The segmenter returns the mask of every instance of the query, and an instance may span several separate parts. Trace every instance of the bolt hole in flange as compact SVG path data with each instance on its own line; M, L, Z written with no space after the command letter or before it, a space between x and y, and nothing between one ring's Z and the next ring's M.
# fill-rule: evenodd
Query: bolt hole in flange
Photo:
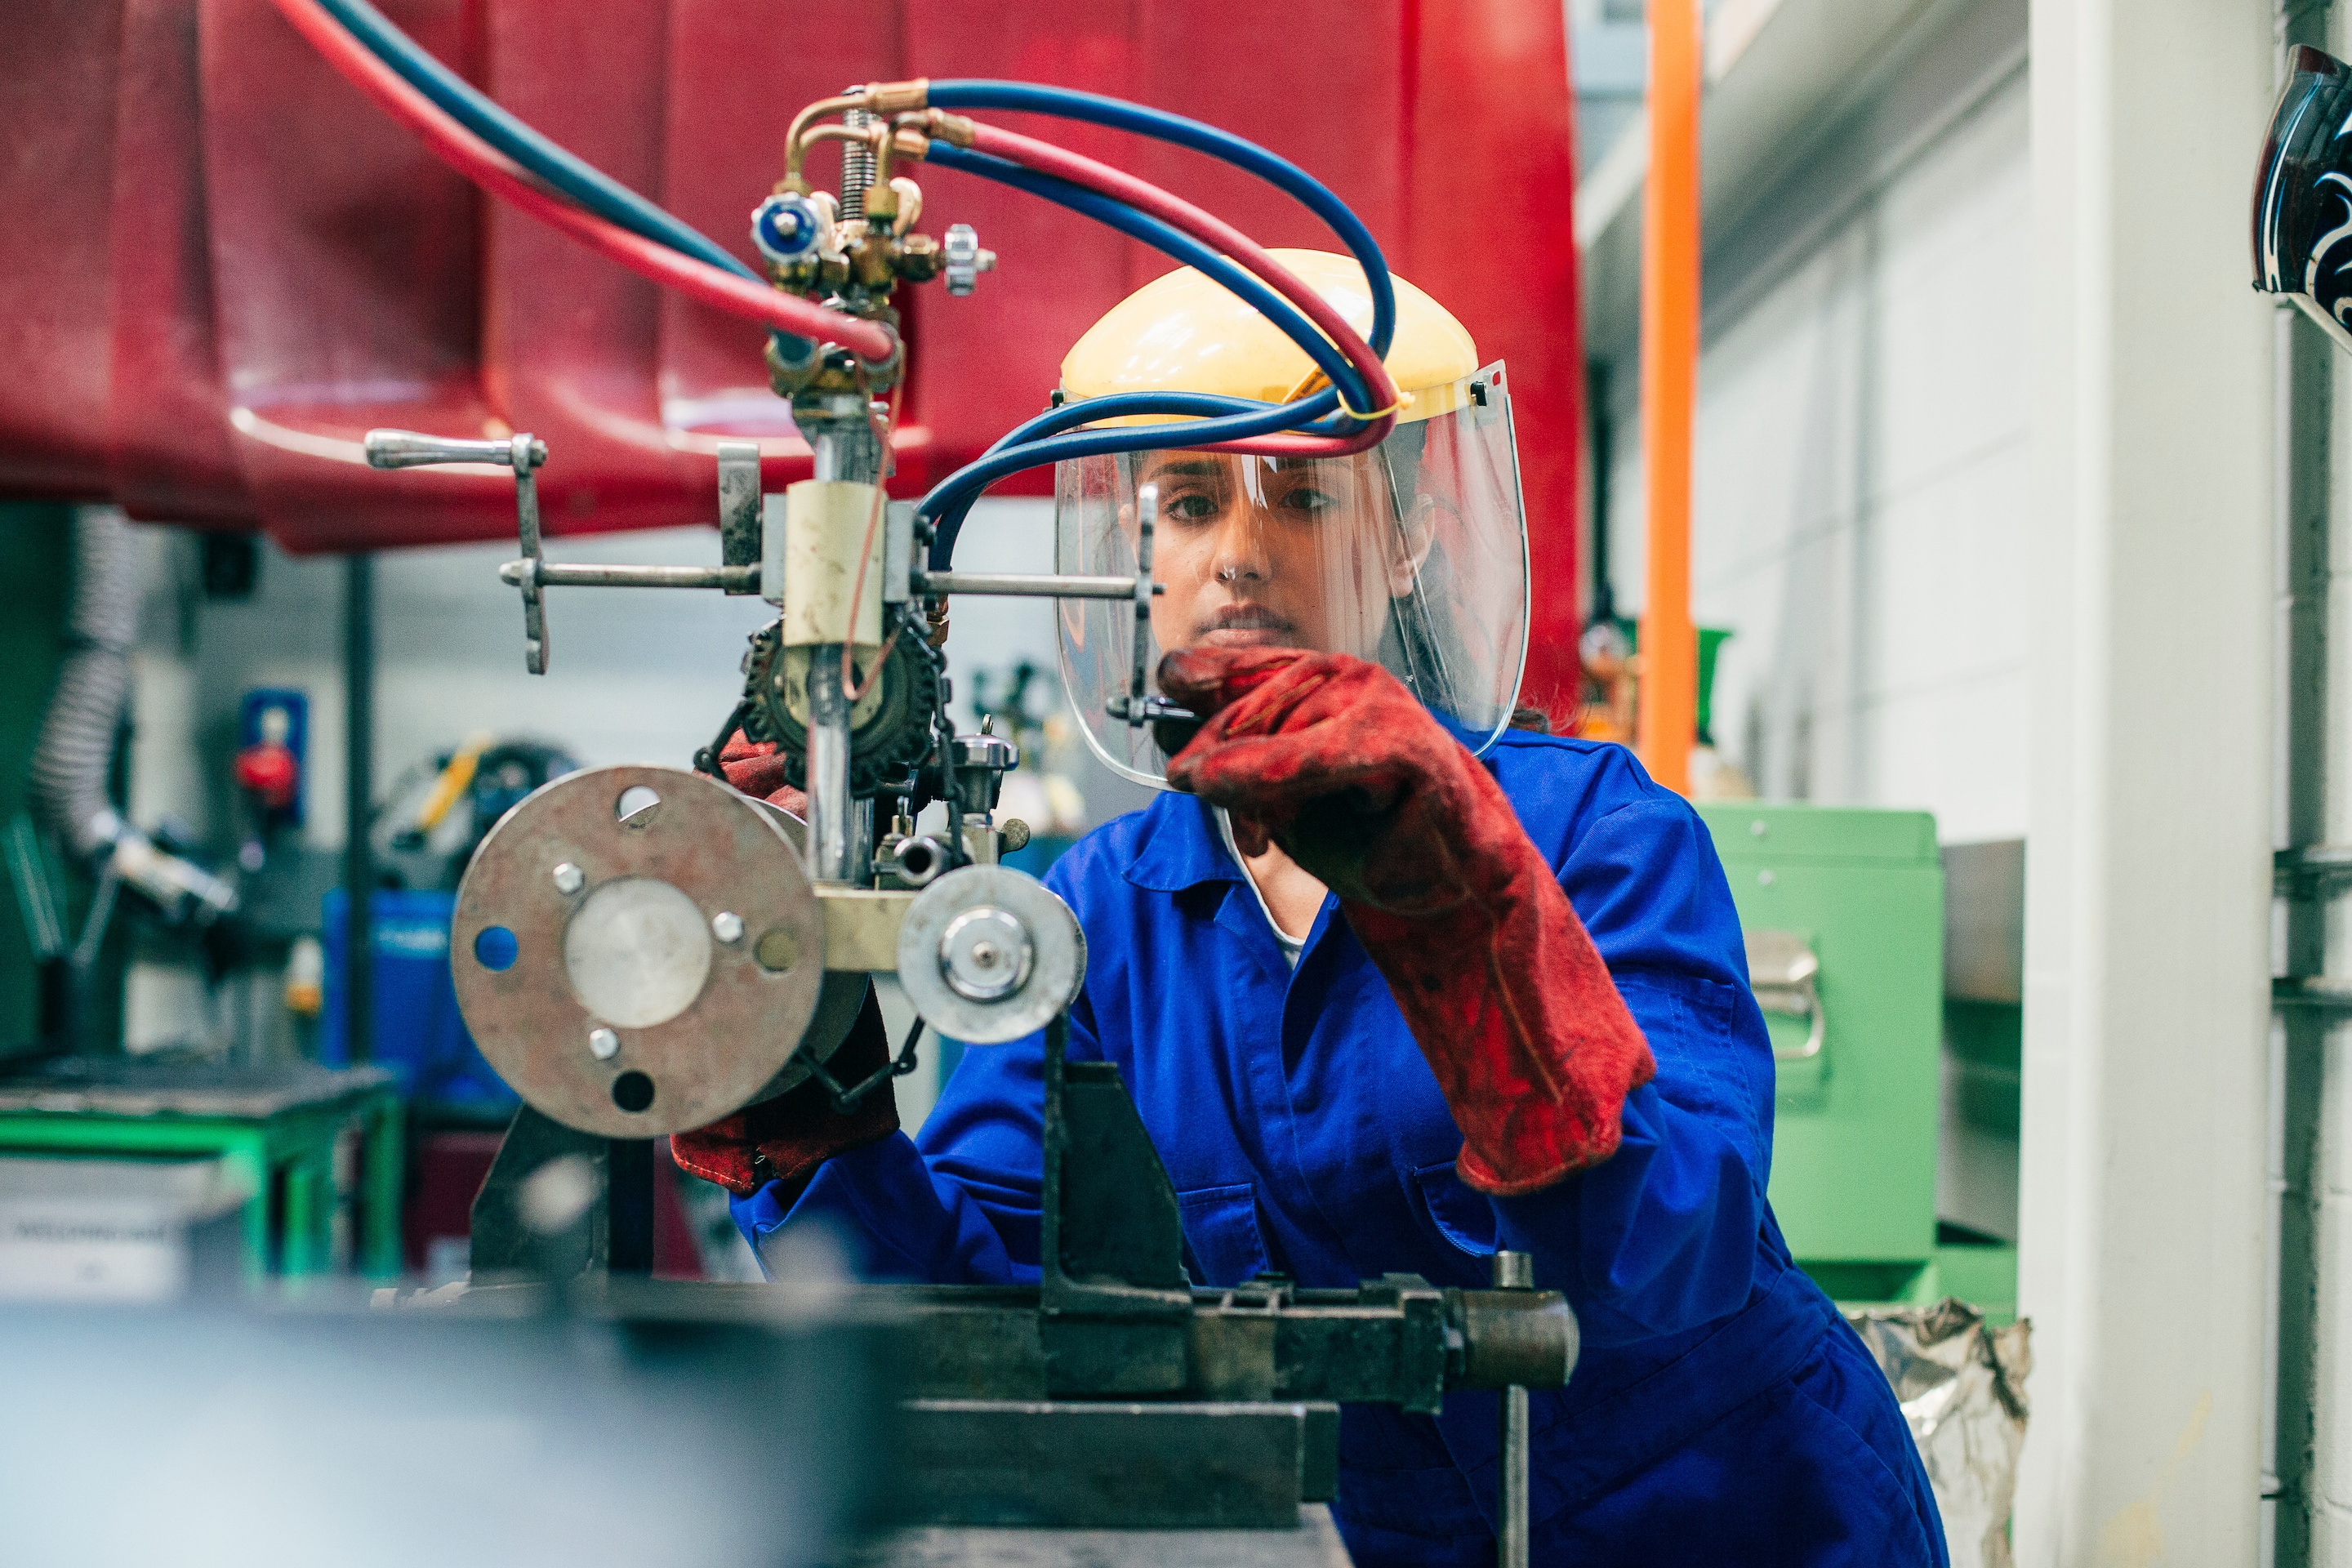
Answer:
M620 1074L614 1081L611 1091L612 1101L623 1111L634 1114L643 1112L652 1105L656 1097L656 1087L653 1079L642 1071L631 1070Z
M512 967L519 955L519 942L513 931L505 926L494 925L483 928L473 942L474 956L483 967L495 973L502 973Z
M772 973L788 973L799 961L799 942L794 933L789 929L778 927L770 930L761 937L754 949L754 960L763 969Z
M640 830L651 823L661 798L657 792L647 785L632 785L621 793L614 805L615 820L623 826Z

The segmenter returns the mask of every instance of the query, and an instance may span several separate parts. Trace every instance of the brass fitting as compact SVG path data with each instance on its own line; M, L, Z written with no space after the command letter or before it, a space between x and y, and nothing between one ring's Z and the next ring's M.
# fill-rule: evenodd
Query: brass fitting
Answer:
M898 196L898 228L902 231L910 230L919 219L923 209L923 194L919 184L910 178L901 175L893 177L888 183Z
M915 283L928 282L938 276L943 265L940 244L934 237L919 233L909 233L899 241L897 271L901 279Z
M857 128L834 122L811 126L801 139L800 149L804 158L806 150L820 142L832 141L861 143L876 149L878 156L881 145L887 141L890 133L887 128L880 125ZM797 163L793 168L797 173Z
M921 112L898 115L894 123L899 133L945 141L959 147L970 147L975 139L975 124L970 119L940 110L929 110Z
M851 252L851 269L856 281L868 290L879 293L887 291L896 280L893 261L893 244L886 225L869 231ZM896 192L888 192L894 209L897 198Z
M809 194L801 174L805 153L805 135L814 121L823 115L869 107L870 89L855 94L842 95L820 100L802 109L790 122L786 135L784 186L798 194Z
M905 364L904 343L897 330L898 314L887 307L858 312L883 326L890 336L891 351L882 361L869 361L839 345L824 344L806 360L794 364L783 359L772 338L763 352L772 388L786 398L807 392L855 392L869 396L879 395L897 384Z
M866 103L856 106L868 109L886 117L907 111L922 110L928 101L929 79L919 79L871 85L865 89Z
M856 92L820 100L801 110L789 124L786 135L786 173L778 189L809 194L802 172L808 144L820 138L811 133L813 123L824 116L856 110L868 110L885 118L924 110L929 87L927 78L908 80L868 85Z

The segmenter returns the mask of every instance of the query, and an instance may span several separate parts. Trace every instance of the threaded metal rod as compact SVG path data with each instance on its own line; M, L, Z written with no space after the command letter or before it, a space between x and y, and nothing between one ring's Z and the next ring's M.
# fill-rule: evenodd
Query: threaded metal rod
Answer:
M861 219L865 216L865 193L873 181L876 166L872 151L861 143L844 142L840 215L844 220ZM845 111L844 123L851 129L862 129L877 123L877 117L861 109ZM854 87L846 90L854 92L861 89Z

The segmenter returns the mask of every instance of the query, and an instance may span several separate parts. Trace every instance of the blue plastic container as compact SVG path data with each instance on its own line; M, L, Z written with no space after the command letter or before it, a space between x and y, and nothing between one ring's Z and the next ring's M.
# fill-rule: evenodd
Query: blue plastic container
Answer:
M448 938L456 895L443 891L379 890L373 894L373 1062L396 1073L417 1114L427 1120L503 1123L520 1102L477 1049L460 1016L449 964ZM320 1037L320 1060L330 1065L346 1065L350 1057L344 1003L347 933L345 892L338 888L325 894L322 911L327 989Z

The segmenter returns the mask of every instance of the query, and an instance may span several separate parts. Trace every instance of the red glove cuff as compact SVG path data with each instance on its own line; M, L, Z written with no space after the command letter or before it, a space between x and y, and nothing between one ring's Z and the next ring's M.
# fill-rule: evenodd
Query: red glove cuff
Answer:
M672 1135L671 1156L680 1169L724 1187L738 1196L748 1195L772 1181L782 1183L782 1200L787 1206L798 1197L825 1159L888 1136L901 1126L888 1079L877 1085L846 1112L835 1109L831 1089L812 1078L778 1097L754 1104L697 1131ZM827 1068L835 1079L847 1085L864 1080L889 1059L888 1045L877 1000L869 989L860 1015Z

